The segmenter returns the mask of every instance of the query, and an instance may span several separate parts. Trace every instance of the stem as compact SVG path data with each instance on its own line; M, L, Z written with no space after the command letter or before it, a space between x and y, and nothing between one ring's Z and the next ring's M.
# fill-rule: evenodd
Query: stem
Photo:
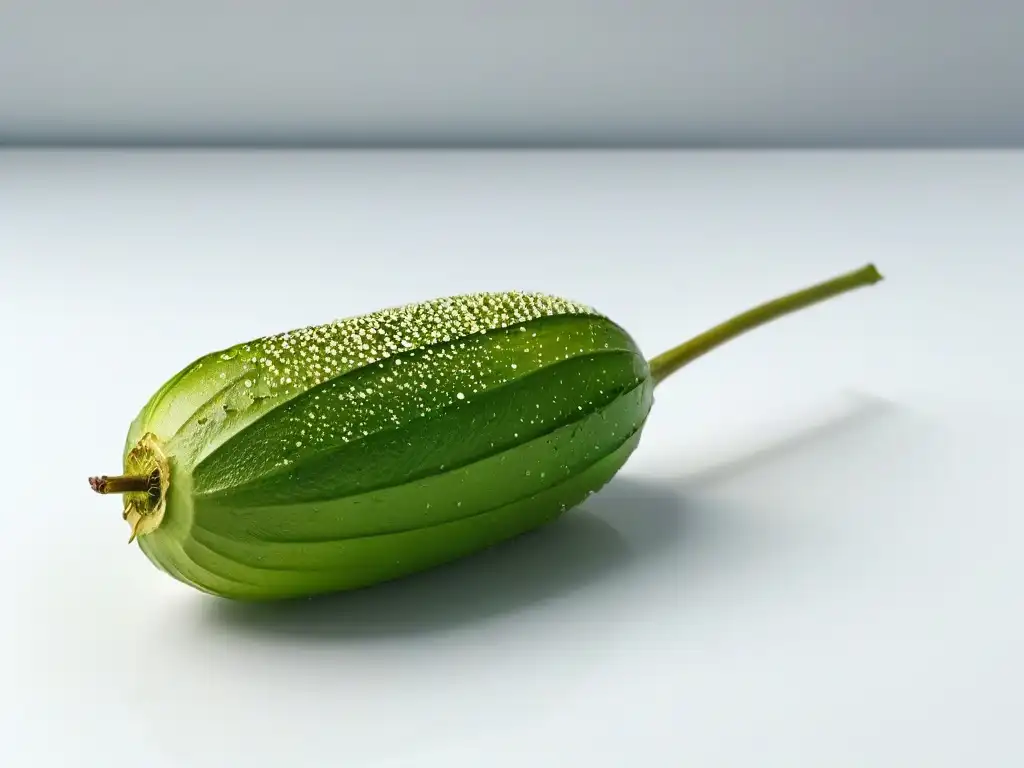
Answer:
M718 325L692 339L653 358L648 362L655 385L679 369L719 346L763 324L838 295L879 282L884 278L872 263L861 268L757 306Z
M105 476L89 478L90 487L97 493L104 494L138 492L148 492L151 486L151 477L143 475L127 475L125 476Z

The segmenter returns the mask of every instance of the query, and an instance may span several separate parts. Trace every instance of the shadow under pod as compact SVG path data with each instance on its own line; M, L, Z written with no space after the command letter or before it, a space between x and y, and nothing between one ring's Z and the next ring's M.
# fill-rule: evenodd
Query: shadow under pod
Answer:
M622 524L642 530L625 532L584 505L569 511L552 523L484 551L428 571L356 591L273 603L245 603L211 597L204 612L207 620L235 630L299 636L344 636L362 637L443 630L462 623L481 621L493 615L511 613L590 585L646 554L645 548L670 546L680 527L680 497L667 486L622 477L614 480L602 492L601 509L620 504L623 509Z
M461 624L479 622L496 615L513 613L600 582L634 563L647 561L662 551L673 551L684 537L689 548L701 547L701 538L707 534L708 505L684 500L701 494L706 487L767 466L806 449L818 449L832 438L862 427L893 410L892 404L877 398L856 395L842 411L704 471L671 479L616 477L598 493L553 523L474 555L431 570L361 590L312 598L271 603L247 603L206 597L200 618L222 630L307 638L373 638L442 631Z

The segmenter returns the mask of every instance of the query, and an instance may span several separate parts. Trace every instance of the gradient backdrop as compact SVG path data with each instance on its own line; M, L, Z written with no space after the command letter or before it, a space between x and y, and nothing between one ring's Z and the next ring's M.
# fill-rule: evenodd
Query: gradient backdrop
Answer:
M1011 146L1024 140L1022 9L1011 2L572 2L296 2L6 0L0 13L0 363L1 579L7 597L0 640L0 765L13 768L566 768L949 768L1022 766L1024 494L1021 489L1024 157L1017 151L248 152L240 144L833 146ZM613 483L550 528L445 569L361 593L274 607L233 605L192 591L158 572L128 540L117 500L92 495L85 478L118 471L127 425L157 386L200 354L260 335L450 293L519 288L557 293L592 304L626 327L650 356L753 304L873 261L887 280L742 337L661 385L640 447ZM192 144L207 148L144 151L17 149L16 144Z
M154 0L134 4L108 0L5 0L0 6L0 142L359 144L680 144L690 146L781 145L1013 145L1024 141L1024 47L1020 43L1024 6L1007 0L685 0L520 0L512 3L433 0Z

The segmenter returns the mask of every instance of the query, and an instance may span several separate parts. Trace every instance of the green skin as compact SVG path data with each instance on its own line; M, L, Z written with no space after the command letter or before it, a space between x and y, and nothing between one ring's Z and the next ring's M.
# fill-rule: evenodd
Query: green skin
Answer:
M147 403L129 429L125 447L125 476L92 479L94 490L124 494L125 514L142 551L159 569L205 593L248 601L285 599L360 588L422 571L482 550L553 521L611 480L636 448L652 405L654 388L674 371L732 338L783 315L881 279L875 267L869 266L764 304L648 361L625 330L589 307L542 294L492 293L439 299L247 342L200 358L166 383Z

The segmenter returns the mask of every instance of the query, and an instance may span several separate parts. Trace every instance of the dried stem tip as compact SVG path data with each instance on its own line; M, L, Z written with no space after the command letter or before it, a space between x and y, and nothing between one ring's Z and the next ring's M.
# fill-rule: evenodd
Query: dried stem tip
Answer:
M148 492L151 486L151 477L143 475L124 475L122 476L102 476L89 478L90 487L97 493L104 494L139 492Z

